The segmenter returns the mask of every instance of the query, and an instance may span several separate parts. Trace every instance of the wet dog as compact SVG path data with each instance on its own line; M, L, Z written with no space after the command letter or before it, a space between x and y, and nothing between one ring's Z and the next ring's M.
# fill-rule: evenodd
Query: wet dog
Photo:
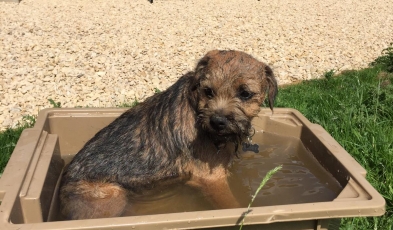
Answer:
M223 51L215 50L207 53L198 63L195 70L184 75L173 85L163 92L154 95L124 113L114 121L95 135L76 155L64 171L60 189L61 212L69 219L79 219L100 218L120 216L123 212L130 196L142 193L154 187L178 183L184 183L200 190L216 208L234 208L239 206L228 185L228 169L242 142L252 134L251 120L258 114L267 94L269 105L272 110L277 90L277 84L271 68L247 54L239 51Z

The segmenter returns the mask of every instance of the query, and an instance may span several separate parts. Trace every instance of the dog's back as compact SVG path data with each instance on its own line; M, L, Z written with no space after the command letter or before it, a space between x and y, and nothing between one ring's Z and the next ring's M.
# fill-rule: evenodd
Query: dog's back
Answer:
M117 216L121 214L127 201L127 196L131 193L137 194L162 182L179 179L182 169L183 162L189 145L195 134L194 129L196 113L194 109L190 107L190 102L188 98L183 98L193 78L189 74L184 76L175 84L163 92L155 95L133 108L127 111L114 121L95 135L76 155L64 171L61 184L60 199L63 213L69 219L84 219L88 218Z

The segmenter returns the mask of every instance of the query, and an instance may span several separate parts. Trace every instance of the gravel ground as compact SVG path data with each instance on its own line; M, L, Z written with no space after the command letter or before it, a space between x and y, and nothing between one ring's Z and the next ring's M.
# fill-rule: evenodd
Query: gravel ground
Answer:
M183 74L194 67L198 59L211 49L235 49L244 51L271 65L278 78L279 85L319 77L326 71L331 69L340 70L366 67L393 39L393 0L324 0L268 0L156 0L152 5L146 0L81 0L75 1L53 0L23 0L20 4L0 2L0 130L14 125L26 114L35 115L43 108L50 107L49 98L61 103L63 107L86 106L115 106L135 99L142 100L154 93L154 88L165 89Z

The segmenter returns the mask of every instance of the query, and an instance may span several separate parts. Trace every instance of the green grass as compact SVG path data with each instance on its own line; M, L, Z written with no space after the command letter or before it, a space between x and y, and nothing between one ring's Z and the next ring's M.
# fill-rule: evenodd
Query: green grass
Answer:
M125 107L129 107L130 108L135 106L139 104L140 103L135 97L134 101L130 102L124 102L117 106L123 108Z
M276 172L282 169L282 165L280 165L276 167L268 172L263 179L260 184L258 188L252 197L252 198L247 208L242 217L241 223L239 229L240 230L242 230L244 222L245 219L248 214L252 211L251 206L256 198L260 191L271 178Z
M387 208L386 214L382 217L372 218L352 218L344 219L341 225L341 229L392 229L393 223L393 140L393 74L386 72L379 65L358 71L347 71L337 77L333 77L317 80L305 81L297 85L288 86L280 90L277 102L277 107L289 107L297 109L308 118L311 122L321 124L367 171L367 180L386 198Z
M276 106L294 108L298 110L312 122L322 125L368 172L367 179L384 197L386 201L386 213L383 217L360 218L347 218L342 221L341 229L372 229L389 230L393 229L393 93L393 50L392 46L382 51L382 56L376 59L369 68L357 71L346 71L336 77L333 69L324 74L324 79L305 81L298 84L280 88ZM10 155L23 129L32 126L34 118L29 116L15 129L9 129L4 132L0 132L0 173L2 173ZM124 103L119 107L132 107L140 102L136 100L130 103ZM60 103L49 101L53 106L60 107ZM155 92L159 92L158 88Z
M7 163L21 134L24 129L27 128L34 126L35 120L36 119L32 116L25 116L22 121L17 126L17 128L13 129L6 129L5 131L1 132L0 133L0 174L1 176Z
M61 103L60 102L56 102L52 99L50 99L52 98L48 99L49 103L54 107L52 108L61 108Z
M390 46L382 50L381 55L381 56L377 58L374 62L371 63L372 66L378 66L383 69L384 69L388 72L393 72L393 42L389 44L391 45Z

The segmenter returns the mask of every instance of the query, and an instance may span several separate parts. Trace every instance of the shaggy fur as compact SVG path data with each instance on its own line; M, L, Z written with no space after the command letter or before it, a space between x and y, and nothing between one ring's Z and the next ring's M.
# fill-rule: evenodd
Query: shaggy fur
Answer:
M154 95L135 107L127 111L106 127L100 131L79 151L65 170L61 183L60 194L61 212L69 219L79 219L113 217L121 215L128 201L128 197L156 187L175 183L184 183L201 190L216 208L232 208L240 206L233 196L227 183L228 168L242 141L250 135L251 121L257 115L267 93L271 110L277 91L277 84L272 71L267 65L240 51L221 51L215 50L207 53L198 63L194 71L186 74L165 91Z

